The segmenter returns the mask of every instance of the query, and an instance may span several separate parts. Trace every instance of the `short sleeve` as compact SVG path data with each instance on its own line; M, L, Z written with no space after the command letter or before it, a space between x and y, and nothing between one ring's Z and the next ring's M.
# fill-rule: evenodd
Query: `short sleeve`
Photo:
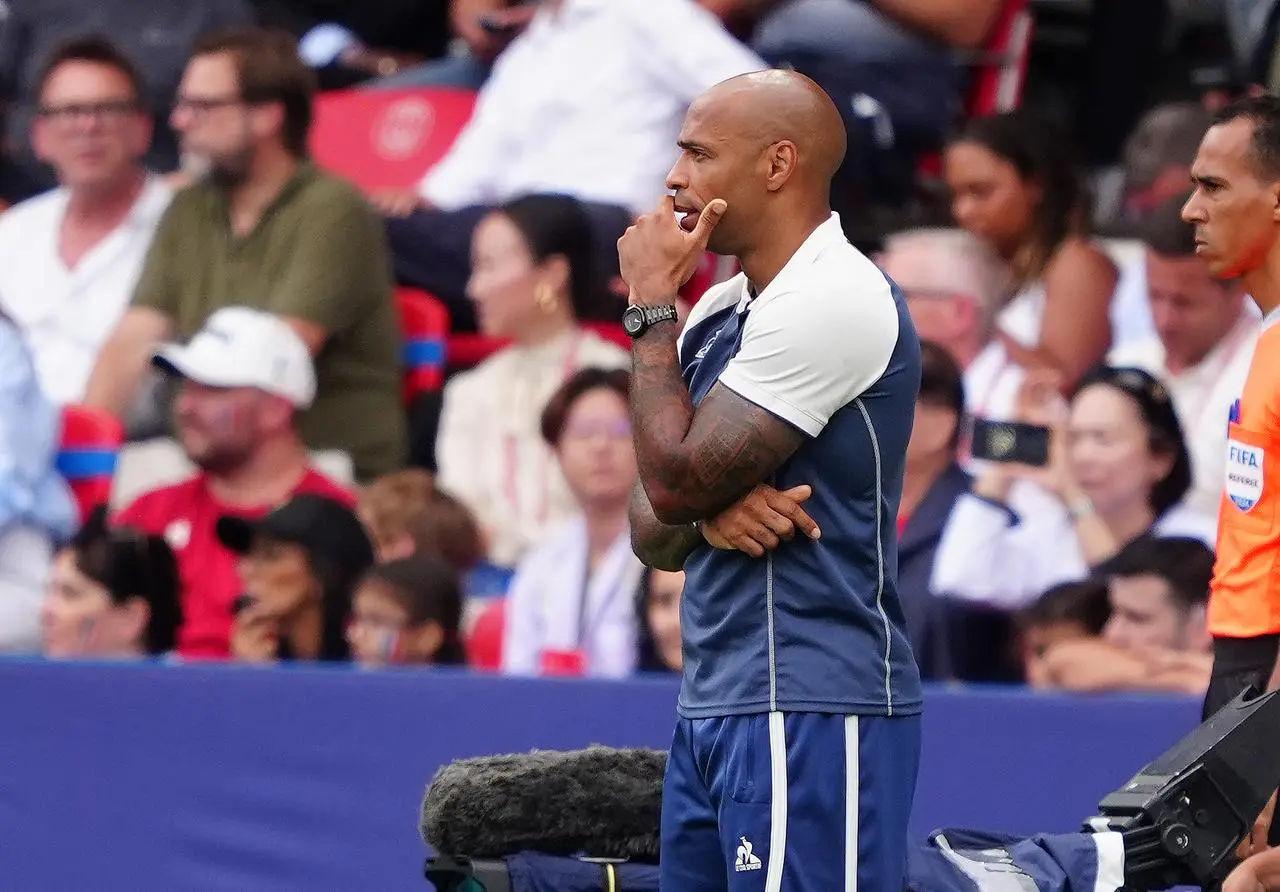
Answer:
M820 433L835 412L858 397L885 373L896 345L899 332L898 310L886 280L882 290L873 288L853 291L824 287L786 292L771 297L762 307L749 309L740 349L719 377L720 384L814 437Z

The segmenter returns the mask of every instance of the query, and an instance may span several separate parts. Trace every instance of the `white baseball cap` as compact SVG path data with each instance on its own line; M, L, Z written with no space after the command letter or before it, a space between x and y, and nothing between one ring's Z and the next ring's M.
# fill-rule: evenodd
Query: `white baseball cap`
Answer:
M228 388L251 387L286 399L298 409L308 409L314 400L316 386L314 368L308 348L293 328L273 314L244 307L229 307L215 311L188 344L164 344L153 353L152 363L160 369L210 387Z

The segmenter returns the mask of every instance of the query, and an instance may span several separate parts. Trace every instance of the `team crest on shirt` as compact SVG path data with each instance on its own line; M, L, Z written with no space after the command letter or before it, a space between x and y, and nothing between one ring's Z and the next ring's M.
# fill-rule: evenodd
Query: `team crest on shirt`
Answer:
M1238 509L1244 512L1250 511L1262 497L1264 488L1265 451L1261 448L1248 445L1234 439L1229 439L1227 445L1225 493Z
M705 358L707 354L717 339L719 333L718 329L705 344L699 349L695 355L695 359L701 359Z

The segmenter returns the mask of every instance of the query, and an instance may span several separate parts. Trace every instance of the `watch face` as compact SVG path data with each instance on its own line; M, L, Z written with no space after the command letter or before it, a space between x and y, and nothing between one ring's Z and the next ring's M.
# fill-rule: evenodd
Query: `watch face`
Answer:
M632 306L625 311L622 321L623 327L628 334L633 336L643 331L645 327L644 314L640 307Z

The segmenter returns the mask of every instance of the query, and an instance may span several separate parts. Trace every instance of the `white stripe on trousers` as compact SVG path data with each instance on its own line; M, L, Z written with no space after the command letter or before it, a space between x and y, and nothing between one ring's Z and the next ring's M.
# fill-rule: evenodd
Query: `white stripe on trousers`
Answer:
M860 737L858 715L847 715L844 721L845 753L845 892L857 892L858 886L859 838L860 770L859 753Z
M771 824L769 854L765 883L765 892L781 892L787 841L787 811L788 795L787 752L784 713L775 710L769 714L768 722L771 775ZM844 791L845 812L844 821L845 832L844 851L845 877L844 892L858 892L858 847L860 786L859 761L859 724L856 714L844 717L845 778Z
M769 744L771 771L771 826L768 864L765 882L765 892L780 892L781 888L787 838L787 803L788 797L787 752L785 734L784 713L773 710L768 717Z

